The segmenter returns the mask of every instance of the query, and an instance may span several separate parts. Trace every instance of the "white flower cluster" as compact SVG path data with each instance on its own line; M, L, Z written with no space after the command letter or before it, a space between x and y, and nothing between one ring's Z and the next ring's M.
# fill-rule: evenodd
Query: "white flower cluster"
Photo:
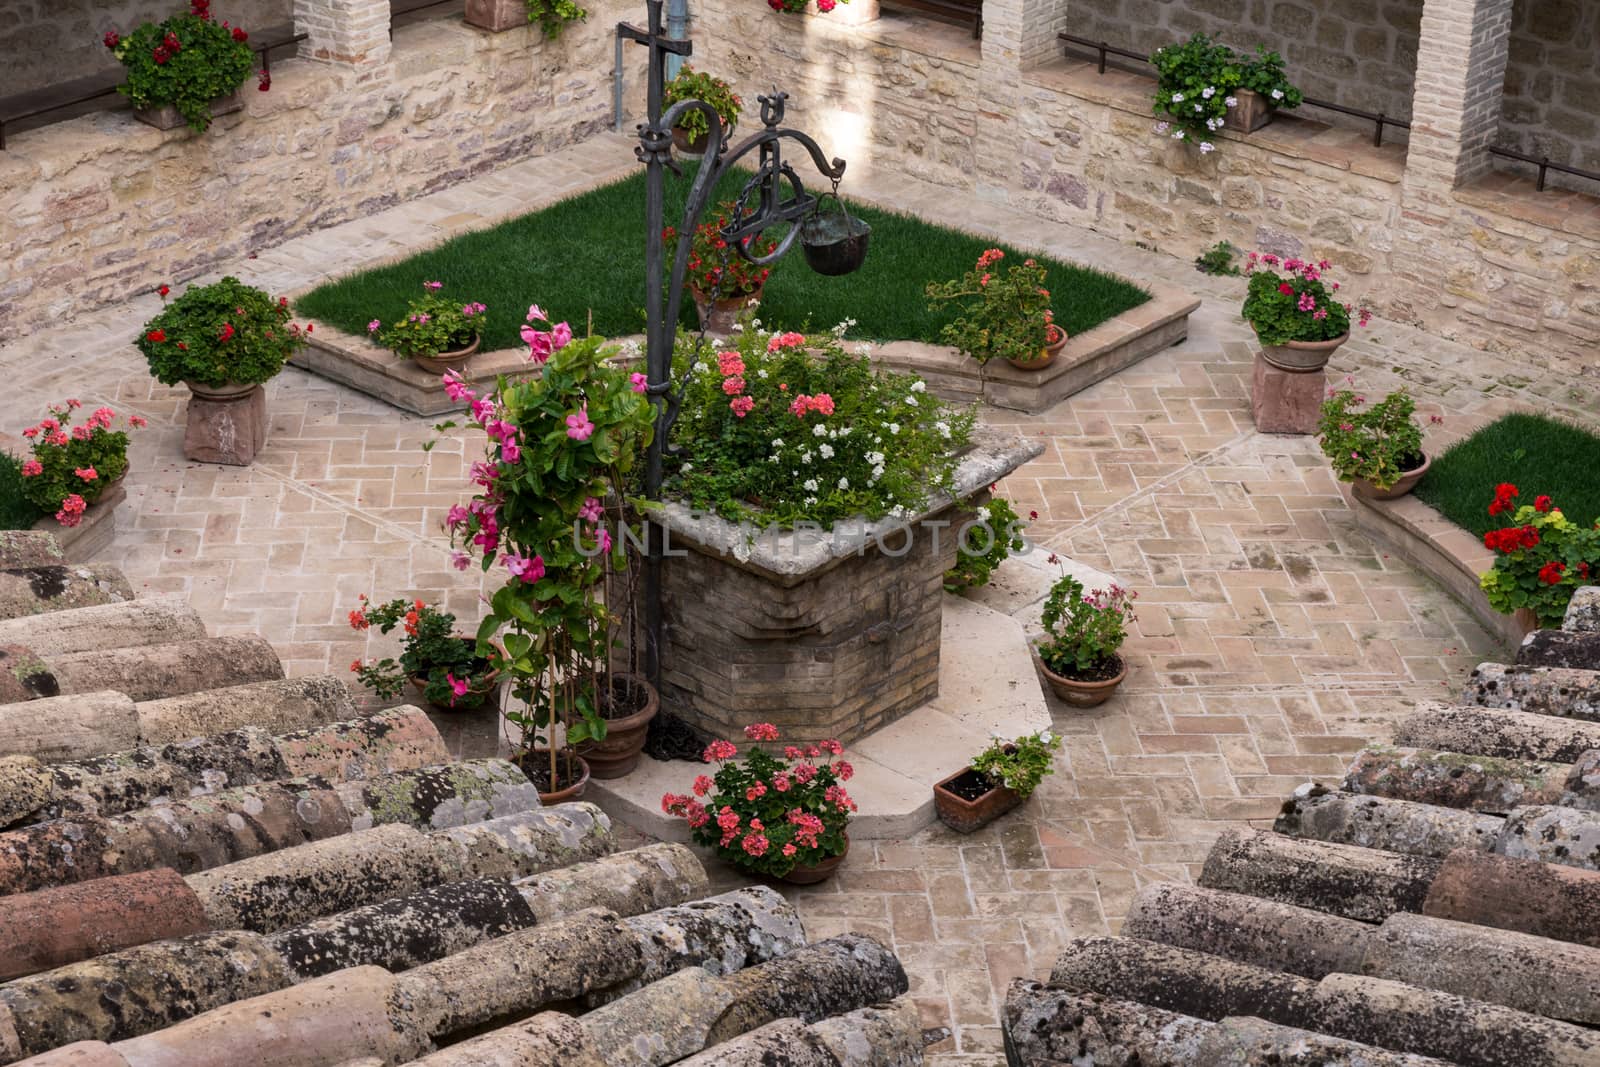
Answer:
M847 318L834 326L830 331L836 339L843 339L849 329L857 324L857 320L853 318Z

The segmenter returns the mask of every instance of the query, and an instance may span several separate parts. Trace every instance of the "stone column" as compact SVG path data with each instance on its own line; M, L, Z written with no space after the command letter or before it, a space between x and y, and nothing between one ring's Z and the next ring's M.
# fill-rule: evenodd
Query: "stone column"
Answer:
M300 49L300 57L358 68L372 67L386 63L390 55L390 0L294 0L294 20L297 31L308 34Z
M1015 180L1021 142L1017 117L1022 104L1021 74L1025 7L1030 3L1039 4L1044 0L989 0L984 5L981 50L981 77L978 93L974 150L974 186L979 199L1004 203Z
M1512 0L1425 0L1414 90L1412 128L1405 177L1406 190L1444 201L1449 191L1483 174L1490 168L1489 147L1498 130L1512 15Z

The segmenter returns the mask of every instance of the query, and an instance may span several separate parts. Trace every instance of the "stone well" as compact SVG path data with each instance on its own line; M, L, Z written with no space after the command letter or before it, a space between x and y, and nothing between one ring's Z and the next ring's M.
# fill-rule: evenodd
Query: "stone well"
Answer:
M1041 446L1022 438L979 430L958 467L953 494L932 500L922 513L902 520L841 524L832 531L804 530L765 533L668 503L658 517L668 531L669 555L663 566L662 700L667 708L711 735L742 742L744 726L765 720L777 724L787 740L854 739L894 721L937 696L940 656L942 575L956 560L956 533L991 485L1043 451Z

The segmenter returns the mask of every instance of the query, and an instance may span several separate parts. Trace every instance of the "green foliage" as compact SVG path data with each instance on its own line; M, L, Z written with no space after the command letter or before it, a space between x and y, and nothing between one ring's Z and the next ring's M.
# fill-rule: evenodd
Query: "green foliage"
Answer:
M663 110L683 100L701 100L714 108L721 119L727 136L732 135L742 110L742 100L722 78L695 70L688 64L684 64L675 77L666 83L663 101ZM691 109L680 119L678 126L692 139L709 133L709 125L704 114L697 109Z
M1333 469L1342 481L1367 480L1380 490L1390 488L1406 470L1416 469L1422 459L1422 432L1413 419L1415 407L1414 399L1403 389L1390 394L1377 404L1367 407L1364 398L1347 389L1336 393L1322 404L1319 426L1319 442Z
M296 313L363 337L372 318L388 322L403 316L420 278L444 279L452 292L470 293L496 312L482 337L485 351L519 346L520 318L502 310L527 306L528 294L537 291L548 306L565 307L574 323L593 315L593 329L601 335L620 336L642 332L645 285L644 177L642 173L486 229L454 238L399 263L370 269L329 283L296 300ZM970 264L994 242L903 214L852 204L850 209L873 227L872 249L861 269L846 278L820 276L798 263L798 251L762 285L762 317L773 322L837 322L856 317L855 336L877 341L905 339L939 343L942 326L955 318L955 309L931 310L924 295L927 283L948 278L962 264ZM1054 299L1056 323L1075 335L1148 300L1148 294L1125 280L1040 255ZM695 169L687 165L683 177L667 176L665 219L678 223ZM750 172L736 169L713 191L713 200L735 198ZM680 312L680 325L696 329L694 308L686 293ZM1021 260L1028 253L1009 245L1000 245L1010 259ZM781 238L783 229L775 227L765 237Z
M1196 32L1188 41L1158 48L1149 59L1157 71L1158 85L1152 108L1161 119L1155 131L1198 146L1203 153L1214 150L1213 136L1222 128L1229 111L1238 105L1236 90L1248 89L1261 93L1269 108L1296 107L1302 102L1302 94L1285 78L1281 56L1258 47L1254 58L1240 57L1230 48Z
M1340 285L1325 278L1330 265L1326 260L1316 263L1250 252L1244 272L1249 275L1248 292L1240 313L1251 325L1263 345L1282 345L1292 342L1321 342L1339 338L1349 332L1351 307L1334 296ZM1360 325L1366 327L1371 313L1363 306L1356 309Z
M437 357L440 353L467 348L486 326L486 306L476 302L464 303L441 295L442 282L423 282L427 294L411 301L404 314L385 327L378 318L371 320L366 327L377 342L404 357Z
M721 231L738 212L738 203L728 200L719 203L714 216L698 225L691 236L687 264L686 281L692 289L711 298L726 299L759 294L771 273L770 268L757 265L747 260L721 236ZM765 238L754 242L753 255L768 255L776 249L776 240ZM670 250L679 237L677 228L664 227L663 236ZM747 248L753 243L748 236L744 241Z
M830 739L807 747L786 746L781 758L756 746L740 761L733 743L715 740L706 750L704 760L721 764L713 777L697 776L690 795L667 793L662 798L662 811L685 818L695 842L713 849L719 858L742 871L782 878L797 866L814 864L845 852L848 821L857 807L842 783L853 776L853 767L843 758L839 742ZM777 741L780 733L771 723L756 723L744 729L751 740Z
M1010 789L1025 801L1038 786L1045 776L1053 772L1052 754L1061 747L1061 737L1046 730L1007 741L997 737L987 748L972 759L971 767L983 775L993 784L998 784Z
M32 507L42 513L54 513L63 526L76 526L85 507L96 502L110 486L127 471L128 432L111 429L116 413L108 407L99 408L78 425L73 425L74 413L83 406L77 399L70 399L63 404L49 407L50 416L21 432L31 442L31 456L19 467L23 492ZM126 422L130 428L145 425L144 419L132 415Z
M398 598L380 605L369 604L366 594L361 594L359 607L349 613L351 627L361 632L375 625L385 635L401 624L404 633L403 651L397 663L393 658L353 662L351 668L362 682L383 699L392 699L401 693L409 677L425 678L424 696L431 704L466 709L480 708L494 690L487 680L492 667L487 659L476 654L472 638L464 640L455 631L456 617L421 601Z
M1050 339L1049 326L1054 321L1044 267L1033 257L1007 266L1002 273L996 266L1006 255L1001 249L991 248L980 254L973 268L954 281L928 284L925 293L932 307L955 301L962 309L961 317L943 327L940 340L983 365L996 357L1029 362L1039 359Z
M238 89L253 73L253 55L243 31L215 23L206 12L207 4L195 3L194 13L178 14L160 23L143 23L126 37L107 34L106 43L127 71L127 82L118 89L138 108L151 108L169 104L177 109L192 130L202 132L211 124L211 102Z
M1242 273L1234 262L1238 250L1227 241L1219 241L1195 259L1195 267L1202 273L1217 276L1236 276Z
M1539 495L1532 504L1514 506L1513 499L1520 496L1517 485L1502 482L1487 510L1491 516L1509 516L1509 523L1484 535L1484 545L1497 553L1492 568L1480 576L1480 584L1493 608L1508 615L1522 608L1534 612L1541 628L1559 628L1571 597L1578 587L1591 584L1600 573L1600 523L1586 527L1568 519L1549 495Z
M1046 667L1056 674L1068 677L1092 672L1105 667L1126 639L1128 624L1135 620L1133 601L1138 595L1113 583L1108 590L1094 590L1085 596L1082 584L1070 575L1064 575L1053 584L1044 604L1042 618L1045 634L1038 644L1038 652Z
M996 497L975 510L972 529L958 544L956 565L944 574L944 587L953 592L987 585L995 569L1011 555L1022 552L1028 545L1021 533L1025 526L1008 500Z
M611 697L612 655L630 598L604 602L601 594L607 571L625 567L626 526L623 494L635 461L654 434L654 411L638 384L623 370L605 361L617 353L596 337L573 340L565 322L544 331L529 330L534 358L544 364L539 377L501 378L492 393L479 398L455 376L446 376L451 397L471 404L472 422L486 433L485 458L472 467L477 492L467 505L452 508L447 520L454 541L463 547L456 563L464 568L475 553L486 572L498 561L509 577L490 597L490 610L478 629L478 655L488 656L509 679L523 710L506 712L506 719L521 730L521 747L529 750L541 731L548 742L552 783L556 775L558 728L564 728L566 743L576 746L606 736L604 713ZM530 311L530 322L548 323ZM489 642L502 633L502 648ZM623 543L613 545L612 529Z
M528 19L529 23L537 23L546 38L552 40L557 39L570 22L586 20L588 12L572 0L526 0Z
M28 498L24 490L24 479L21 473L21 461L9 453L0 450L0 530L26 530L46 514L34 505Z
M1600 515L1600 442L1600 434L1547 415L1517 413L1493 421L1434 458L1415 494L1458 526L1480 537L1496 525L1483 504L1502 481L1526 487L1532 496L1547 494L1559 501L1567 518L1582 526L1591 526Z
M917 376L878 371L864 352L848 352L841 340L848 321L829 334L768 333L751 319L735 335L731 349L716 351L696 338L680 336L674 373L690 377L673 438L682 451L668 458L668 494L733 520L748 519L787 526L806 521L826 527L848 517L903 517L918 511L934 491L951 488L957 454L969 440L975 412L950 408L931 394Z
M147 323L135 344L147 359L153 376L166 386L188 381L216 388L230 383L258 384L272 379L303 341L302 329L291 321L286 298L275 302L267 293L229 276L212 285L191 286Z

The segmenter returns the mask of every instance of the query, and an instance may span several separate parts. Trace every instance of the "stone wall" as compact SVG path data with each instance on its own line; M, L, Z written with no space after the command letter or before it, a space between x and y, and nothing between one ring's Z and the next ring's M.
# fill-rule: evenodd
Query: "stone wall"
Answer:
M1517 0L1513 7L1510 52L1497 146L1600 172L1600 43L1600 0ZM1600 183L1571 179L1570 187L1600 194Z
M118 64L101 43L106 32L112 29L125 34L143 21L157 21L186 8L183 0L7 0L0 4L0 53L6 60L0 67L0 97L118 68ZM252 31L290 22L293 0L216 0L212 8L216 17Z
M431 21L397 29L388 59L359 67L292 59L274 63L271 92L248 91L245 112L221 118L204 134L154 130L122 112L100 113L16 135L0 155L0 341L34 324L202 274L215 265L317 228L382 209L520 159L540 155L605 130L611 120L612 31L618 18L633 14L633 3L606 0L590 4L591 17L549 44L531 27L490 35L453 20ZM628 85L640 85L643 48L629 54Z

